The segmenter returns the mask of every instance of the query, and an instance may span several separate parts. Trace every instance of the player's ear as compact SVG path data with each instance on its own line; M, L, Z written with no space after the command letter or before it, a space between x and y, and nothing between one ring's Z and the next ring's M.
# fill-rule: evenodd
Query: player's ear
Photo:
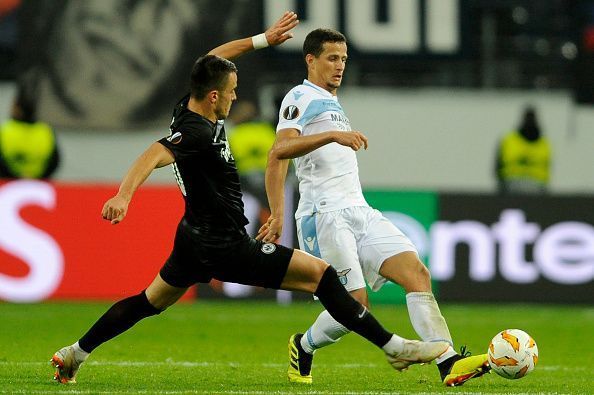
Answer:
M207 95L208 98L210 103L213 104L218 100L218 91L216 90L212 90L214 91L210 91Z
M307 54L305 58L305 61L309 68L310 65L311 67L311 65L315 59L315 56L312 54Z

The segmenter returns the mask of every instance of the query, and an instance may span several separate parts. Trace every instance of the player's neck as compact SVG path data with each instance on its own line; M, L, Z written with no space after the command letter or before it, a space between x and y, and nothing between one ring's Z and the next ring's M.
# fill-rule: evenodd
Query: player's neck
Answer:
M333 88L328 86L324 81L320 80L317 79L313 76L308 75L308 81L328 92L334 96L337 96L337 89L339 88Z
M201 101L195 99L191 97L190 98L187 105L187 109L198 114L214 123L218 122L217 121L217 117L215 114L214 109L211 104L203 100Z

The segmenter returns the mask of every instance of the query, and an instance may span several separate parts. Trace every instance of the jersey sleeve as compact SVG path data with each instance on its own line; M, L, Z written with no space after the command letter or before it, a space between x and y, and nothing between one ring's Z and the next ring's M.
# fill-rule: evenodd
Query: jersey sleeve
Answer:
M176 160L182 159L196 154L206 150L211 145L211 131L203 127L188 127L184 128L180 128L176 131L173 131L172 134L157 141L170 150L173 154Z
M289 128L296 129L301 132L305 123L303 116L307 107L308 101L300 91L293 89L285 96L279 110L279 120L276 131Z

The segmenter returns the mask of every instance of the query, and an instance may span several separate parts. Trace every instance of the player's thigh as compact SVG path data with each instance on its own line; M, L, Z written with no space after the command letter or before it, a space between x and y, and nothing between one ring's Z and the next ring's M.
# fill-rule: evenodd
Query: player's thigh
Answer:
M313 293L317 290L318 285L325 271L329 265L321 259L301 250L295 249L292 256L280 288L287 290L295 290Z
M392 222L387 219L377 210L369 209L367 215L366 231L359 243L359 255L365 278L370 287L376 292L388 279L405 287L412 286L418 286L417 280L419 276L411 276L414 271L421 273L425 267L419 259L416 248L407 236L402 233Z
M361 266L359 262L357 242L348 220L343 216L345 209L326 213L317 213L313 215L299 218L297 222L297 233L300 246L304 251L321 258L335 268L340 281L348 291L366 288Z
M383 263L380 269L381 276L401 285L407 292L431 292L431 280L429 271L421 261L416 253L411 251L405 251L387 258Z
M246 237L231 248L218 249L209 251L209 267L214 278L222 281L268 288L279 289L286 275L291 260L294 253L294 249L271 243L265 243L246 236Z
M170 255L162 267L159 272L160 278L170 285L177 288L186 288L198 282L203 283L208 283L212 277L208 269L204 264L206 260L204 250L200 248L200 243L196 238L190 225L183 218L177 228L172 251Z

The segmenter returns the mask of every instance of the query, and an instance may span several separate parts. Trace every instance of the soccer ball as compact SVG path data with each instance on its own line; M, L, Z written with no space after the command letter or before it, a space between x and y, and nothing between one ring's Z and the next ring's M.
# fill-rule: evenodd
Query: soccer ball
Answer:
M497 334L492 340L488 349L488 359L490 367L499 375L508 379L517 379L523 377L533 370L538 360L538 349L536 344L532 337L522 330L516 329L507 329Z

